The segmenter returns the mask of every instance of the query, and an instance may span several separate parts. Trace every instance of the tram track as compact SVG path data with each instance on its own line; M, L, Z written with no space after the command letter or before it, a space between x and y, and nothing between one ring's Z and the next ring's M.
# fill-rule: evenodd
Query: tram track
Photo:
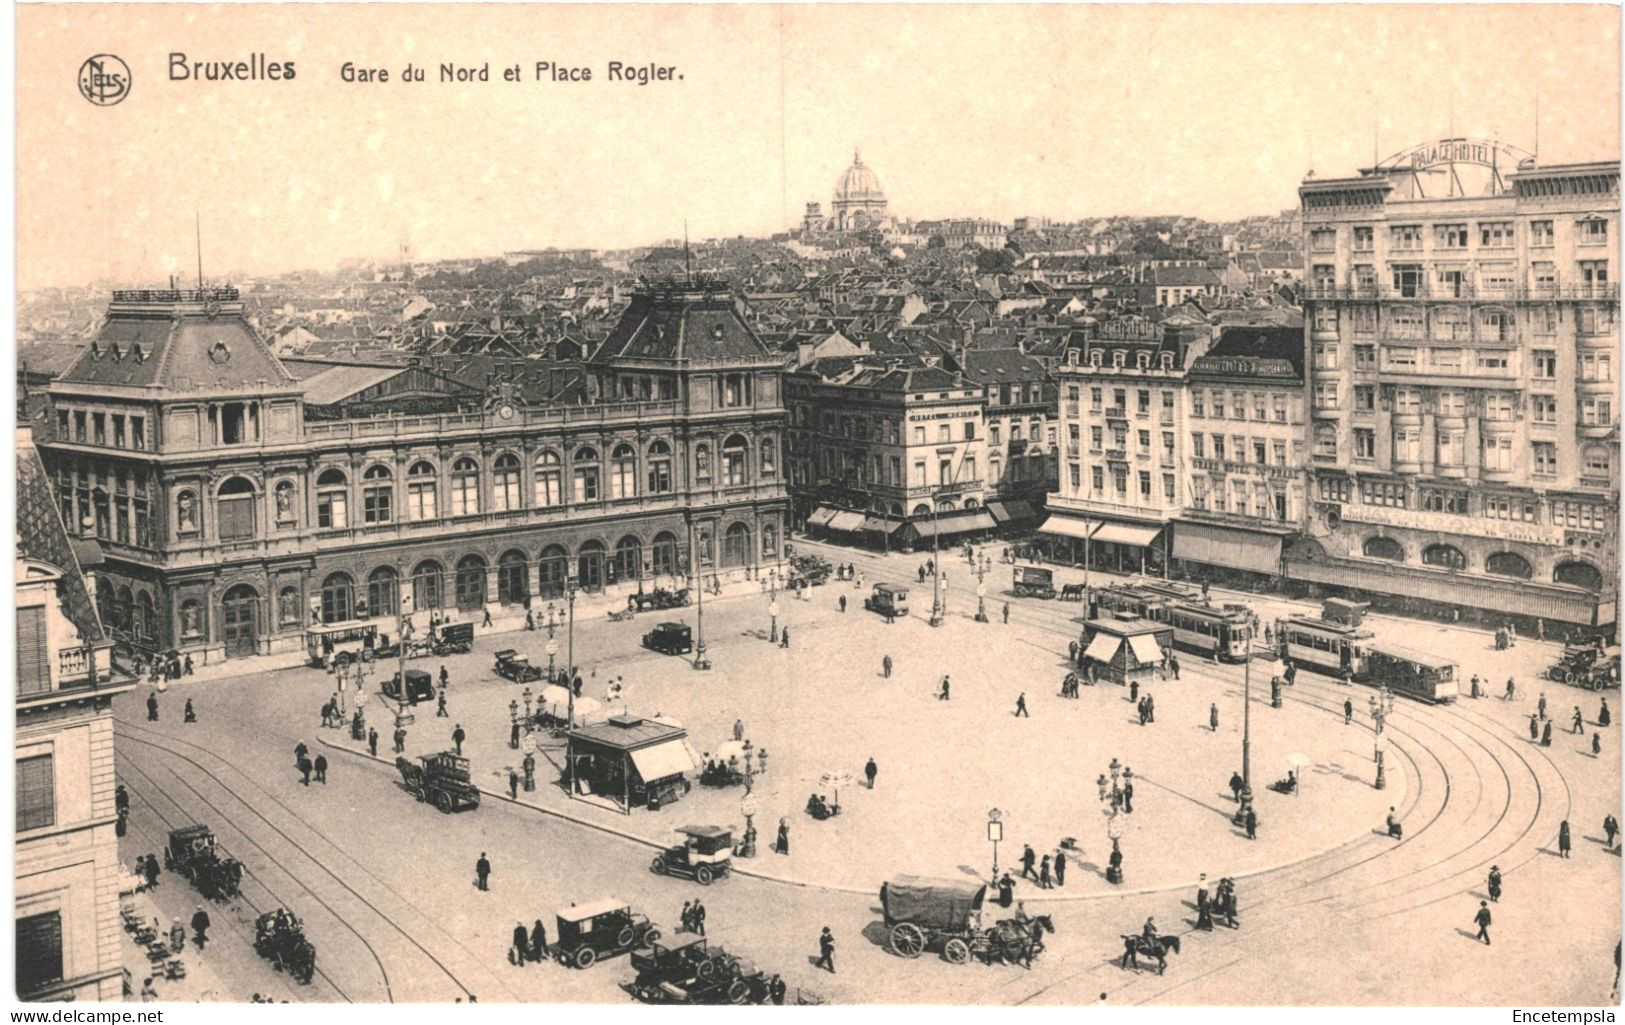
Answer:
M333 901L350 901L358 905L448 979L466 997L474 993L457 972L373 900L332 869L327 860L265 815L259 807L217 774L174 744L192 748L211 758L225 762L214 753L183 740L143 729L124 719L117 720L122 737L191 765L194 769L266 827L273 835L339 889L323 896L313 883L296 873L293 866L237 824L233 818L176 771L174 777L221 820L308 893L324 909L358 938L372 955L384 980L384 996L393 1003L398 997L381 955L348 915L333 907ZM344 861L357 867L363 875L417 919L432 925L432 921L417 905L394 890L348 854L342 846L316 829L274 796L260 788L260 795L277 810L298 822L300 829L321 840ZM473 954L452 938L446 937L459 951L472 958Z

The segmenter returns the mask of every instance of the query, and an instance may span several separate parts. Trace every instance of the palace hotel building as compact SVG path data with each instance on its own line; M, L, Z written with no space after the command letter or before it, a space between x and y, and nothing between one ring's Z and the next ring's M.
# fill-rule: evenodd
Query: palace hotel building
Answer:
M1614 622L1619 560L1618 275L1620 165L1616 162L1545 166L1501 144L1449 139L1419 148L1353 178L1305 181L1300 188L1305 236L1304 328L1308 358L1310 507L1304 536L1288 548L1283 565L1287 579L1398 602L1442 604L1516 621L1603 627ZM1463 172L1488 179L1483 189L1461 186Z

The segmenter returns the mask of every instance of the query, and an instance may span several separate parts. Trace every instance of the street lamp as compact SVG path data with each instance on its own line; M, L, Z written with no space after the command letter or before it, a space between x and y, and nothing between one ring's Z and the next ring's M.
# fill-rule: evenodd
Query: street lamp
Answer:
M529 685L526 685L522 693L524 704L524 718L528 726L531 719L532 690Z
M557 622L555 606L550 602L547 607L548 620L547 624L548 634L548 641L545 649L549 659L548 679L550 683L556 683L555 662L558 651L558 646L555 636Z
M510 717L511 723L510 748L517 749L519 745L518 743L519 729L519 718L518 714L519 708L517 700L510 700Z
M1374 784L1374 788L1378 790L1386 789L1385 770L1385 751L1386 743L1382 733L1377 733L1374 739L1374 756L1376 767L1376 774Z
M768 608L770 615L770 642L777 642L779 638L777 620L780 610L776 598L776 591L778 574L776 569L770 572L768 577L770 600Z
M1002 822L1003 814L1001 810L995 807L988 812L988 838L993 847L992 882L997 885L999 872L998 863L998 845L1002 837Z
M566 585L567 617L567 674L570 678L565 682L568 693L567 704L567 730L574 730L574 707L575 691L574 676L576 671L573 656L573 613L576 596L575 578L567 576Z
M978 607L975 620L982 623L988 623L988 619L985 602L986 592L985 578L986 570L979 562L977 568L977 591Z
M1252 793L1250 783L1250 667L1253 655L1250 643L1246 648L1244 660L1244 687L1242 771L1242 779L1243 783L1236 812L1232 821L1234 825L1244 826L1252 805Z
M748 789L741 801L741 812L745 818L745 829L739 851L740 857L754 857L756 853L757 835L753 821L755 815L759 809L757 798Z
M703 573L705 560L706 534L702 531L699 537L699 549L697 557L693 560L697 586L696 612L697 616L696 638L692 668L696 670L709 670L712 666L706 655L703 621L703 603L705 588Z

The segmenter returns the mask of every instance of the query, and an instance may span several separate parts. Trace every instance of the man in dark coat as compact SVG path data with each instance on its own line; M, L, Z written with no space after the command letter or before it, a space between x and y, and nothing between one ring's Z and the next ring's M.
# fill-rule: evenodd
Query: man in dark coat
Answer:
M526 963L530 946L528 933L523 923L519 921L513 929L513 956L515 965L522 966Z
M1249 807L1245 819L1246 832L1249 840L1256 839L1257 817L1255 809Z
M1154 696L1148 693L1146 696L1146 717L1148 723L1154 723L1155 719L1155 713Z
M1129 692L1131 701L1137 702L1137 709L1143 709L1143 704L1139 698L1139 684L1138 680L1133 680L1130 684Z
M1571 836L1569 823L1566 819L1561 821L1558 838L1558 843L1560 856L1566 859L1571 856Z
M550 954L544 923L541 919L536 919L532 928L530 938L530 955L532 960L540 962Z
M1200 878L1196 899L1197 920L1196 928L1203 931L1211 931L1213 927L1209 892L1206 885L1206 877L1204 873Z
M789 827L786 819L781 818L778 831L776 850L782 855L788 855L790 842L789 837Z
M868 789L873 791L878 770L875 760L871 757L868 761L865 767L865 775L867 782Z
M449 717L449 713L446 706L446 693L442 689L437 696L437 702L436 717Z
M156 696L156 692L150 692L146 702L148 717L148 721L159 721L158 702Z
M372 756L376 756L378 741L378 734L375 728L369 728L367 738L369 747L369 751Z
M1236 917L1237 907L1237 900L1233 881L1227 877L1220 880L1219 891L1219 902L1221 911L1225 915L1227 927L1234 929L1239 927Z
M1613 848L1616 836L1619 832L1619 826L1617 820L1610 814L1605 816L1603 824L1603 829L1605 833L1607 847Z
M893 662L889 654L883 657L882 663L883 677L890 678L892 674Z
M1044 855L1040 864L1039 881L1040 888L1051 888L1051 860L1049 855Z
M1540 729L1539 719L1537 715L1531 713L1530 720L1530 725L1529 729L1530 733L1531 741L1539 741Z
M328 763L323 754L318 753L314 761L315 780L325 785Z
M776 974L771 977L768 986L769 998L773 1004L783 1006L787 991L787 986L780 976Z
M1228 785L1232 792L1233 800L1239 803L1240 799L1240 794L1245 785L1244 781L1239 772L1233 772L1232 776L1229 781Z
M147 881L147 885L150 890L158 885L159 872L160 872L158 860L155 855L148 855L145 860L144 867L144 874Z
M438 676L439 680L440 688L443 692L449 686L449 673L444 663L440 668Z
M201 905L197 905L194 914L191 919L191 924L194 931L194 941L200 952L204 948L207 941L207 932L211 925L210 917Z
M1037 857L1030 845L1025 845L1021 858L1022 870L1021 874L1022 878L1031 878L1035 880L1038 878L1034 870Z
M516 770L510 767L508 773L508 781L510 789L510 798L516 801L520 779Z
M484 892L489 890L488 880L491 873L491 865L485 852L482 852L476 863L476 887Z
M1481 900L1479 909L1473 921L1479 927L1475 938L1481 940L1486 945L1490 945L1491 941L1487 930L1491 922L1491 915L1485 902Z
M397 727L393 735L395 753L400 754L404 754L404 746L407 736L407 730L403 727Z
M463 741L466 739L466 734L459 722L455 727L451 737L455 747L456 754L461 755Z
M298 761L298 770L302 776L301 783L308 787L313 769L313 763L308 757L301 755Z
M1502 891L1502 876L1498 866L1492 866L1487 879L1487 888L1490 901L1497 902Z
M788 649L790 646L790 634L788 628L781 628L780 639L780 649Z
M1067 860L1065 850L1057 852L1054 863L1056 883L1057 887L1064 887L1064 879Z
M309 748L301 741L296 744L294 751L296 766L306 757Z
M813 966L826 968L832 974L836 973L833 961L833 955L835 947L835 943L830 927L824 926L819 939L820 951L820 956Z
M1026 704L1024 691L1018 695L1014 716L1019 717L1030 717Z
M1210 731L1216 733L1219 725L1219 717L1216 702L1210 705L1210 713L1209 717Z
M1346 699L1344 703L1344 707L1345 725L1349 725L1352 721L1353 707L1351 699Z
M1179 663L1177 657L1170 655L1168 664L1174 680L1179 680L1180 676Z
M693 910L693 929L699 936L704 937L706 934L705 921L707 912L705 907L702 902L695 900Z

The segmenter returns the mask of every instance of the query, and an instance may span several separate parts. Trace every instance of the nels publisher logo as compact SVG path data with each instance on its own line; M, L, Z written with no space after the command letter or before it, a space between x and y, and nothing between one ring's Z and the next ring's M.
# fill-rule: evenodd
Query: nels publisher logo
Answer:
M78 71L78 88L84 98L95 105L110 106L121 102L129 93L131 86L131 74L129 68L121 58L111 54L98 54L87 59Z

